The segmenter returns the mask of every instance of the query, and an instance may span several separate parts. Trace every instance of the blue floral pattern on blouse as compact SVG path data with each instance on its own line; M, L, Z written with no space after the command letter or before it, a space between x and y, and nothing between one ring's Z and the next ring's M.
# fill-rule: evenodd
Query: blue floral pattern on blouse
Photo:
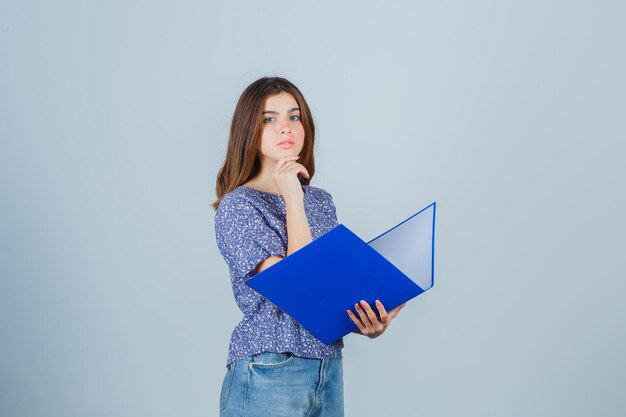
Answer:
M224 195L218 207L215 218L215 229L217 245L230 270L231 283L235 300L244 316L231 335L227 364L237 361L261 352L291 352L298 356L313 358L330 358L338 354L343 347L343 339L338 340L329 345L325 345L297 322L257 292L246 285L244 281L250 278L252 270L262 261L271 256L285 256L287 251L286 210L284 199L281 195L254 190L244 186L240 186ZM304 185L304 206L312 237L316 239L338 225L335 207L330 194L321 188Z

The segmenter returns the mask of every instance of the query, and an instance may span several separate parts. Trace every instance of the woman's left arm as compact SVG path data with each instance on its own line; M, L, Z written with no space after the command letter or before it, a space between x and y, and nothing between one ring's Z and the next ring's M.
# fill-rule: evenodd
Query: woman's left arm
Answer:
M351 310L346 310L349 316L358 327L358 331L353 331L356 333L361 334L370 338L375 338L383 334L386 329L399 312L406 304L406 303L400 305L387 313L382 303L378 300L376 300L376 305L380 316L380 320L366 301L361 300L360 304L355 304L355 307L358 314L358 318Z

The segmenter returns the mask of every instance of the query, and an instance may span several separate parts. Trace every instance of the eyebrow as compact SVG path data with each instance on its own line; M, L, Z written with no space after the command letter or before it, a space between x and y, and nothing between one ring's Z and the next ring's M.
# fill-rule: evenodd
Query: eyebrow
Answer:
M274 111L263 111L262 113L263 115L268 114L278 114L278 112ZM300 108L295 107L288 110L287 113L290 113L296 111L300 111Z

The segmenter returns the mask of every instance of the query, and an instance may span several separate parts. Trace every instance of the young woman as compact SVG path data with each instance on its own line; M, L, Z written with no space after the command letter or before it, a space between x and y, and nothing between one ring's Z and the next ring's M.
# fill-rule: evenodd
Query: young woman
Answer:
M338 225L333 199L327 191L309 185L314 173L314 125L310 110L301 92L287 79L276 77L264 77L254 82L245 89L238 102L232 120L226 158L218 175L216 185L217 200L212 207L216 209L215 224L217 245L229 268L234 297L244 316L231 335L226 371L221 391L220 416L284 416L329 417L344 416L342 355L343 339L326 346L298 323L244 283L246 279L278 262ZM346 311L359 329L354 332L373 338L382 334L404 304L387 313L383 305L377 302L378 317L368 303L361 301L355 305L355 312Z

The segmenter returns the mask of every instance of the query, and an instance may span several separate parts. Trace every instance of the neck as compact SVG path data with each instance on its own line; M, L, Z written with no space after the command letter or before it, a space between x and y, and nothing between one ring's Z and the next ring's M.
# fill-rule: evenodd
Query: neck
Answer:
M275 194L280 194L280 192L272 177L272 174L275 168L278 161L270 159L263 159L261 162L261 168L258 174L253 178L244 184L246 186L253 189L260 191L267 192Z

